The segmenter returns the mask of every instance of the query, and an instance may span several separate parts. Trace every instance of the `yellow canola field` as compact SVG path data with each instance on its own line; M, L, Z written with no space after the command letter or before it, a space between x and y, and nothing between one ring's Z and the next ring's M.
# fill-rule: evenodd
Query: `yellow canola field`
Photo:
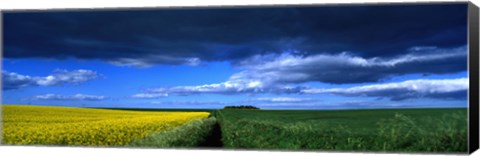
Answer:
M3 105L2 109L3 121L2 144L15 144L24 145L28 144L47 145L75 145L98 146L119 146L127 144L134 139L142 138L149 133L168 130L186 123L193 120L203 119L209 116L209 112L153 112L131 111L83 108L39 106Z

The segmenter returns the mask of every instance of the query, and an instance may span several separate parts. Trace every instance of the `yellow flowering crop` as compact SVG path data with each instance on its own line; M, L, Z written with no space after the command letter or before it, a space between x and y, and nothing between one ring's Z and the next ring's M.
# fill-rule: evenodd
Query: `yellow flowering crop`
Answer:
M209 116L209 112L148 112L99 109L81 108L38 106L3 105L2 109L3 113L3 122L2 143L24 145L28 144L47 145L75 145L98 146L119 146L127 144L135 139L143 138L150 133L168 130L186 123L193 120L203 119Z

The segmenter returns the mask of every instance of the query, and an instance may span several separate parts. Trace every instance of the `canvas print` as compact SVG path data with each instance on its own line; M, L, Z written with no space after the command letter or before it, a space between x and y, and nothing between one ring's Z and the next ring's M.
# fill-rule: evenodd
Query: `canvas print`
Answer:
M167 8L10 11L3 12L2 87L2 145L146 148L320 151L426 153L466 153L468 146L467 121L469 80L467 66L467 3L338 5L211 7L181 7Z

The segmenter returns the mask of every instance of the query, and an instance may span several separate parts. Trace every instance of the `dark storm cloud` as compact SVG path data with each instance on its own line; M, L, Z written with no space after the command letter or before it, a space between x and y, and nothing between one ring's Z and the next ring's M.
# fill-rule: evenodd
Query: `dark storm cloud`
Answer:
M279 53L292 49L304 52L308 55L314 55L320 53L336 53L344 51L351 51L363 57L384 57L397 55L412 47L419 46L436 46L440 48L450 48L466 45L467 4L424 4L420 5L331 6L311 7L239 8L181 9L114 11L68 11L19 13L11 12L4 13L4 56L8 58L54 58L59 59L71 57L83 59L100 59L116 65L147 66L157 64L180 65L178 64L197 65L202 61L231 61L236 62L255 55L271 53Z

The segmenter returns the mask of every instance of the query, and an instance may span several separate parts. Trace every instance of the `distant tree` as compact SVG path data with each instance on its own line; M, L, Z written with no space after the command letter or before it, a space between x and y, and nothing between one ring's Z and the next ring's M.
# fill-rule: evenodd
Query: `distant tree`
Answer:
M254 106L248 105L240 105L238 106L225 106L224 109L246 109L257 110L261 108L259 108Z

